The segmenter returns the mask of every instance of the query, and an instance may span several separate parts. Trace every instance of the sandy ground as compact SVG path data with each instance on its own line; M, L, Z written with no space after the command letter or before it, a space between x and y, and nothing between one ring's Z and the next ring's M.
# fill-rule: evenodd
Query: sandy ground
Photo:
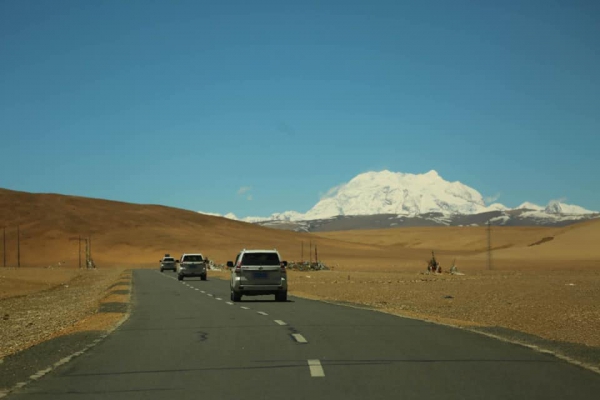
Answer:
M131 274L119 268L100 270L55 270L34 268L27 270L23 269L16 271L1 271L1 276L22 274L16 278L8 280L0 278L0 287L4 287L4 298L0 299L0 358L17 352L54 337L80 331L91 330L108 330L126 315L129 303L129 293L131 282ZM31 290L35 286L39 290Z
M288 271L290 293L298 296L328 301L352 303L375 308L389 313L466 327L503 327L535 335L545 339L600 347L600 270L584 271L556 271L544 276L535 271L475 271L461 276L446 274L425 274L420 272L310 271ZM229 279L229 272L212 273L211 276Z
M312 234L281 231L167 207L131 204L67 196L24 193L0 190L0 225L7 226L7 259L10 266L16 262L16 225L20 224L22 269L0 268L0 335L9 339L0 345L0 357L72 329L106 329L125 314L130 279L123 268L158 268L158 260L165 253L201 252L220 264L233 259L241 248L277 248L287 261L308 260L308 248L317 245L319 258L333 270L314 272L289 271L290 293L313 298L364 305L387 312L462 326L501 327L531 334L550 340L600 348L600 245L600 219L560 228L534 227L492 227L492 269L487 266L487 232L485 227L444 227L349 231ZM95 272L77 270L78 235L92 238L92 253L99 269ZM432 250L446 272L455 260L462 275L423 275ZM210 272L214 276L228 277L227 272ZM114 284L120 282L124 289L116 291Z

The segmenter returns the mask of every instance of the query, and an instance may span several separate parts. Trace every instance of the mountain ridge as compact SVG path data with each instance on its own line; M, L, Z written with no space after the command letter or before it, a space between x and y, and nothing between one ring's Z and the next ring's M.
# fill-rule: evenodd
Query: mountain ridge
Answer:
M331 189L309 210L305 213L290 211L274 213L267 217L259 217L255 216L239 218L233 213L226 214L224 217L252 223L261 223L269 221L281 221L292 222L321 220L343 216L380 215L395 214L399 216L412 217L430 214L441 214L446 217L457 215L475 215L490 212L500 212L517 211L534 213L529 217L557 219L551 216L569 215L576 219L580 216L597 214L597 212L584 209L583 207L567 204L557 200L552 200L544 207L527 201L515 208L510 208L500 203L486 204L482 195L476 190L458 181L450 182L443 179L435 169L421 175L384 170L379 172L371 171L359 174L346 183L337 186ZM219 214L207 213L214 216Z

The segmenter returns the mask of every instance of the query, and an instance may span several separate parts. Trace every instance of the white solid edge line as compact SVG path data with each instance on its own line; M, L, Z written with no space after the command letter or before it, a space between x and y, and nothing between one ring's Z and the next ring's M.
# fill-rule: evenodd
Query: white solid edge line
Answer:
M280 320L274 320L275 324L276 322L277 324L282 326L287 325L284 321Z
M300 334L292 334L292 337L299 343L307 343L307 340Z
M262 311L261 311L256 312L261 315L266 315L264 316L269 315L267 313Z
M325 376L323 368L319 360L318 359L314 359L312 360L308 360L309 369L310 371L311 377L323 377Z

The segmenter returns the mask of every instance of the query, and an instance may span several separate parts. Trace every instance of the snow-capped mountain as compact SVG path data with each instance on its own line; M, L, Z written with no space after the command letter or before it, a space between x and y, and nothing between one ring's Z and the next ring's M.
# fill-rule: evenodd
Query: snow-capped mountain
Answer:
M587 210L579 206L566 204L556 200L551 202L545 207L544 211L549 214L557 214L578 215L594 213L593 211Z
M536 204L534 204L530 202L525 202L515 208L518 209L531 210L542 211L543 211L545 207L540 206Z
M317 221L347 217L385 215L400 218L403 222L427 219L436 224L460 224L466 221L462 216L486 215L496 224L527 223L561 223L584 219L598 214L578 206L566 204L559 201L552 201L545 207L528 202L523 203L515 209L511 209L499 203L486 205L482 195L476 190L457 181L453 182L446 181L434 170L421 174L400 173L385 170L378 172L368 172L358 175L346 183L333 188L313 207L305 213L294 211L275 213L268 217L246 217L239 220L232 212L223 217L254 223L258 223L270 226L280 224L287 226L291 223Z
M435 212L445 214L475 214L491 210L485 205L482 195L477 191L459 182L449 182L443 179L437 172L432 170L424 174L395 173L386 170L379 172L369 172L358 175L347 183L339 186L333 190L304 215L304 219L308 220L328 218L340 215L362 215L385 214L416 215ZM502 204L494 204L493 209L507 209Z

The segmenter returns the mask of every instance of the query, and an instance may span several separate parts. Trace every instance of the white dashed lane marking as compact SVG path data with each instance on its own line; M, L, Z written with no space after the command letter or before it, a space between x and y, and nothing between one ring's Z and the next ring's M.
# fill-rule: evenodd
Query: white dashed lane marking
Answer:
M308 360L309 369L310 371L311 377L323 377L325 376L323 368L319 360L318 359L314 359L312 360Z
M221 298L214 298L219 301L223 299Z
M267 313L262 311L261 311L256 312L261 315L266 315L264 316L269 315Z
M299 343L308 343L306 339L300 334L292 334L292 337Z
M208 296L213 297L213 294L207 294Z
M241 306L240 308L245 310L249 310L249 308L244 306Z
M234 305L233 304L232 302L226 302L226 304L230 305Z
M287 325L284 321L280 320L275 320L273 321L279 325L283 326Z

